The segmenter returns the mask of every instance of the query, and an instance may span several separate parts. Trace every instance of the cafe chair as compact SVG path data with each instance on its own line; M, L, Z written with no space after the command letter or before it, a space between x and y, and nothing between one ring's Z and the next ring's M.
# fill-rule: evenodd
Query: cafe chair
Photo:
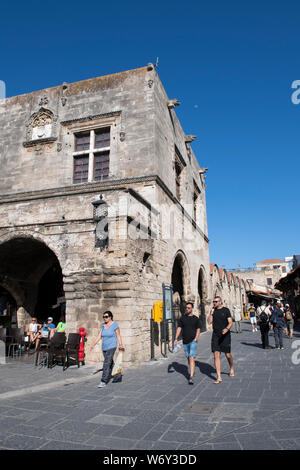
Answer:
M66 336L64 332L56 332L53 337L49 342L48 349L48 367L52 367L60 361L64 367L66 360Z
M68 340L66 346L66 359L64 367L64 371L67 368L73 363L77 364L78 368L80 367L79 356L79 346L81 338L80 334L78 333L69 333L68 338Z

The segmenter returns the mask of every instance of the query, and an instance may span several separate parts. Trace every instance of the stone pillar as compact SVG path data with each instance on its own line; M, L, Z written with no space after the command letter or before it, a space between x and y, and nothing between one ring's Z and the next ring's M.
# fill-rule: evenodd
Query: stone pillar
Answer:
M5 342L1 340L0 341L0 365L2 365L6 364L6 357L5 353L6 351Z
M26 325L31 322L31 315L26 311L24 307L19 307L17 311L17 322L18 328L21 328L24 327L24 329Z

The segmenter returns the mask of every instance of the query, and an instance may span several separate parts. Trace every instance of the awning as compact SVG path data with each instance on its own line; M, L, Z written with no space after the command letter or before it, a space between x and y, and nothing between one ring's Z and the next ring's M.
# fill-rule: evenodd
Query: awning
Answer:
M278 299L282 296L280 294L270 293L270 294L254 291L247 291L247 295L253 295L255 296L264 298L270 300Z

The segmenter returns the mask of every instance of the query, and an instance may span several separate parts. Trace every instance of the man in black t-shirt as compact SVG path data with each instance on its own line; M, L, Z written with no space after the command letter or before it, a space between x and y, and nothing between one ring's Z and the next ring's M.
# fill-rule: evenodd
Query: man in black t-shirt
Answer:
M200 333L200 321L198 317L193 314L193 305L190 301L186 305L186 314L179 319L178 323L178 327L176 332L174 344L176 345L180 334L182 332L183 345L188 362L190 371L189 384L193 385L193 378L195 370L195 359L197 352L197 348L198 340Z
M220 353L224 352L230 367L230 377L234 377L233 361L231 353L231 341L230 330L233 323L229 309L223 306L221 298L217 295L213 302L213 307L208 318L208 324L212 323L213 329L211 345L214 356L215 366L217 374L217 380L213 383L218 384L222 382L221 374Z

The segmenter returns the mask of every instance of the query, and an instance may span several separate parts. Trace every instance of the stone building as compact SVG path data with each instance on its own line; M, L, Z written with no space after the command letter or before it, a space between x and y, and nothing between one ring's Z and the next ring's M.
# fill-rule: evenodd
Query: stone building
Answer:
M295 255L292 257L288 257L287 259L292 261L292 269L288 273L288 274L280 278L277 282L275 286L280 291L285 302L289 303L291 309L295 315L296 321L299 321L300 317L300 255Z
M58 323L61 303L65 300L67 334L83 326L87 332L87 362L99 359L99 349L90 354L89 347L98 333L104 310L111 310L121 329L127 364L150 359L150 320L153 303L162 299L162 283L173 284L175 305L180 309L183 301L192 300L205 328L211 292L205 193L205 169L199 166L191 147L194 136L184 134L174 109L178 100L169 99L152 64L147 67L51 88L5 99L0 101L0 150L1 174L0 197L0 292L9 298L17 313L17 324L22 327L34 314L43 321L51 314Z
M256 263L255 267L251 268L240 268L227 270L238 275L242 279L256 285L259 288L267 288L271 290L273 289L276 283L280 278L288 273L290 269L289 262L279 259L267 259L260 262Z

